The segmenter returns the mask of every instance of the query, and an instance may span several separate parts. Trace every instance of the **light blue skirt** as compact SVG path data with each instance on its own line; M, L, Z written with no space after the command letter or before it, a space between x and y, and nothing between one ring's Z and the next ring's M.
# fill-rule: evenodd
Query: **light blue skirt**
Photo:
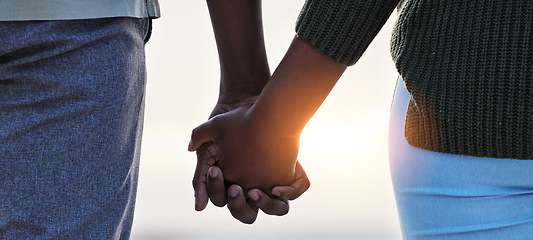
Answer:
M411 146L406 141L404 135L405 117L410 96L401 78L398 79L391 111L389 150L391 172L403 236L405 240L420 239L436 239L486 240L499 239L512 240L533 239L533 161L525 160L485 158L440 153L425 150Z

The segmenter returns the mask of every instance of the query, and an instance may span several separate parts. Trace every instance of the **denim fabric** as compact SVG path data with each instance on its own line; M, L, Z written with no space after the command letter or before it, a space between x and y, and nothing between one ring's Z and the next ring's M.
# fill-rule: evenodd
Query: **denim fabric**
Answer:
M404 134L405 117L410 96L400 78L397 85L391 112L389 149L391 173L404 240L515 240L532 239L533 232L533 161L527 160L484 158L434 152L410 146L405 139Z
M107 18L90 20L14 22L0 22L0 235L0 239L128 239L132 223L138 175L140 142L142 129L146 73L145 68L144 42L150 23L148 19L126 18Z
M66 0L0 0L0 21L27 20L63 20L86 19L112 17L156 18L160 17L160 10L158 0Z

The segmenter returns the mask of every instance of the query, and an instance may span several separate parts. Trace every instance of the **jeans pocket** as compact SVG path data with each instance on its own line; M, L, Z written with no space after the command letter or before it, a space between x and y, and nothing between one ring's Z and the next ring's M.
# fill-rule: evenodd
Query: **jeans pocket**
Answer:
M144 40L144 44L148 43L148 42L150 39L152 35L152 25L153 23L151 18L146 18L145 21L146 19L148 26L147 24L146 32Z

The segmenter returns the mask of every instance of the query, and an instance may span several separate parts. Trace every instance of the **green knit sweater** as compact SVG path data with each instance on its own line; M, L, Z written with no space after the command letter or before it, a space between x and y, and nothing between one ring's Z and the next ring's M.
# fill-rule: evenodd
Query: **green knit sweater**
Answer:
M405 132L407 141L413 146L429 150L447 153L500 158L533 159L533 0L459 0L453 1L431 0L404 0L391 39L391 52L398 71L403 78L411 95L406 119ZM332 59L345 65L354 65L397 6L399 1L387 0L308 0L303 7L296 26L297 35L312 46Z

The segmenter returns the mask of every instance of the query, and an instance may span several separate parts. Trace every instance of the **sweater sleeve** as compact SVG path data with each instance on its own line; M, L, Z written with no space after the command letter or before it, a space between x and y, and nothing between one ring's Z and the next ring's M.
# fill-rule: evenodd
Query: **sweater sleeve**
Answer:
M313 47L333 60L347 66L355 64L360 57L385 23L400 0L307 0L304 5L297 22L296 27L296 33L298 37L309 44Z

